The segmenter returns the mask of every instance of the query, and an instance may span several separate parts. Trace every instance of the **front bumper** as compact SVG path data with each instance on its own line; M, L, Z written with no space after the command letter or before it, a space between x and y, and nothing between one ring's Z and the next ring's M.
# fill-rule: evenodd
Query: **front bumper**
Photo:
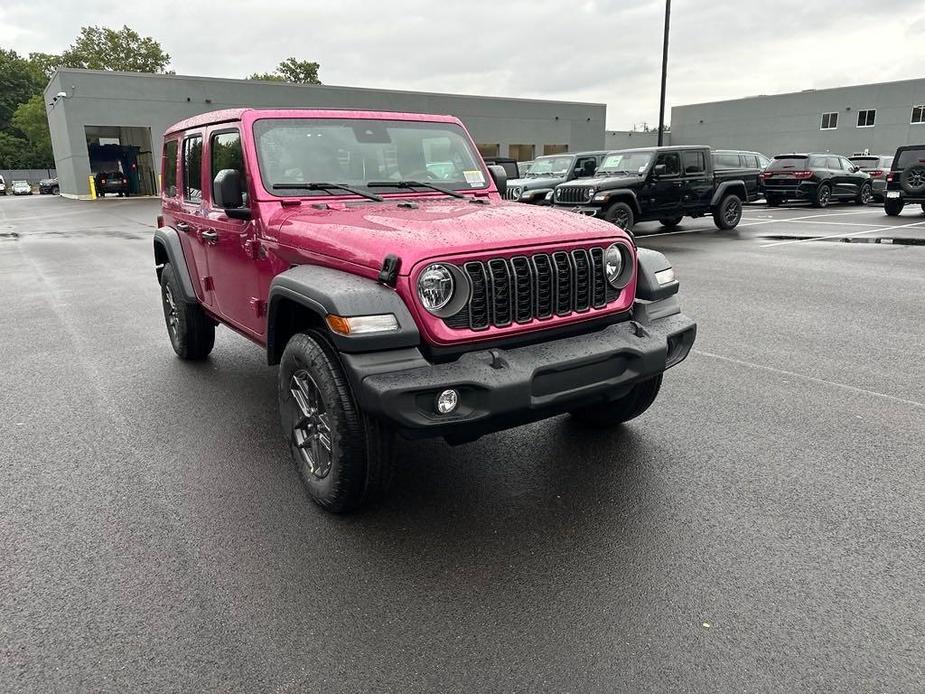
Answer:
M596 332L510 349L490 349L466 353L452 363L429 363L416 348L368 354L343 354L342 359L359 403L364 410L388 421L410 438L440 437L461 441L474 439L481 435L552 416L583 406L610 401L625 395L634 384L657 375L684 359L692 347L696 333L696 323L679 312L676 296L654 304L636 304L634 319L611 325ZM454 413L440 416L435 410L436 395L451 387L459 393L459 405Z
M566 205L556 204L555 207L559 209L589 216L602 218L604 213L604 208L600 206L584 205Z

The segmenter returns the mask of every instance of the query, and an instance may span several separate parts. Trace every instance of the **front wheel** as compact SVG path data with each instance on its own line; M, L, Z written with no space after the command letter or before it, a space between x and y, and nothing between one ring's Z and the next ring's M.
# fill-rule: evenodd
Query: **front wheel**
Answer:
M742 213L742 200L736 195L730 194L723 198L713 212L714 223L717 228L721 230L730 230L736 227L741 219Z
M681 215L676 217L659 219L659 223L664 227L669 229L673 229L677 227L681 222L683 218Z
M612 402L585 407L571 412L572 417L581 423L596 427L610 427L633 419L644 413L654 402L659 392L662 379L662 373L649 379L634 385L630 392L621 398Z
M308 495L323 509L336 513L351 511L384 494L391 480L392 444L395 437L388 427L365 416L355 403L352 392L339 364L322 337L315 333L299 333L290 339L282 355L278 375L278 402L283 433L288 438L291 454Z
M864 183L861 187L855 201L856 205L866 205L872 200L872 191L870 183Z
M831 188L829 184L823 183L818 186L812 205L818 208L826 208L831 200Z
M626 231L631 231L634 224L634 214L632 209L628 204L621 202L616 202L608 208L605 214L605 219Z
M900 199L898 200L894 198L886 198L884 205L884 209L887 216L898 216L902 212L904 205L903 201Z
M170 263L164 265L161 274L161 286L162 304L166 324L173 349L180 358L187 360L201 360L208 356L214 347L215 325L198 303L187 303L183 298L180 284Z

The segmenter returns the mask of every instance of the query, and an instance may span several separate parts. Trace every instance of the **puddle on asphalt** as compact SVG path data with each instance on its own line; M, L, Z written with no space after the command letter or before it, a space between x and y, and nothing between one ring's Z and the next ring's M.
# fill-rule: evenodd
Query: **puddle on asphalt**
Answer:
M925 238L905 237L830 237L786 235L763 235L759 238L775 241L817 241L841 243L894 245L925 245Z

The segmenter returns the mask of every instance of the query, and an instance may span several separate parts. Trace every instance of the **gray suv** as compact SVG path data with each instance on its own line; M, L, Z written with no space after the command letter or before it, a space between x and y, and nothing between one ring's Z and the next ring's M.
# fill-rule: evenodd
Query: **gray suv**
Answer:
M506 199L533 204L549 204L547 197L558 184L578 178L587 178L593 176L607 151L591 151L591 152L567 153L541 156L534 161L523 177L507 181Z

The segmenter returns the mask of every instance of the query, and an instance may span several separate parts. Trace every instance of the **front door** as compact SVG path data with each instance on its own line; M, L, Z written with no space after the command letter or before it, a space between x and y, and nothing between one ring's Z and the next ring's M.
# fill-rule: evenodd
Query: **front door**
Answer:
M683 175L682 196L682 207L685 215L700 213L709 208L713 190L713 182L706 166L705 152L701 150L689 150L681 152L681 163Z
M210 131L208 154L208 219L202 233L203 242L208 250L208 260L218 312L225 320L239 328L255 335L262 335L265 330L264 306L257 295L257 270L255 261L258 254L255 226L252 220L232 219L214 204L211 184L218 172L224 169L239 170L246 191L246 173L239 129L227 127ZM243 207L248 206L247 195L245 191Z
M658 154L640 202L642 209L642 217L648 219L655 219L682 216L682 202L683 182L681 174L679 153L675 152L662 152ZM661 165L665 167L661 173L655 174L655 168Z

